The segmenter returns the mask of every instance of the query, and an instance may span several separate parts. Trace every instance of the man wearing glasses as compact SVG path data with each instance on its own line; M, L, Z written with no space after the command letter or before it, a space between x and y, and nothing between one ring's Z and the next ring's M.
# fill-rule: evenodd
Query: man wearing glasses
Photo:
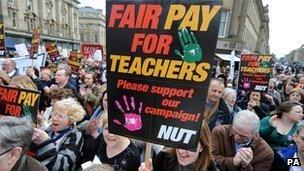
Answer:
M25 119L8 116L4 116L0 118L0 171L45 171L48 169L36 160L26 155L26 154L31 143L31 139L33 134L33 129L30 123Z
M212 132L212 144L213 154L216 162L220 168L224 171L247 170L251 170L268 171L271 167L274 156L272 149L270 147L258 134L260 123L259 117L254 113L247 110L244 110L237 113L234 117L232 125L220 125L214 128Z
M20 75L18 70L16 68L16 62L14 60L10 59L5 59L3 63L2 64L2 70L4 70L9 76L11 78L15 76L16 76Z

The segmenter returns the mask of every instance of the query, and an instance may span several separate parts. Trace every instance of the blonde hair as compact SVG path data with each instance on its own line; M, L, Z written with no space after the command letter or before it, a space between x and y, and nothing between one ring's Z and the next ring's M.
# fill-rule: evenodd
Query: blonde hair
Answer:
M17 87L26 89L37 90L37 86L34 83L30 77L26 76L16 76L12 78L11 81L11 85L17 86Z
M58 101L54 104L53 110L58 108L63 109L66 111L69 118L71 124L75 123L82 120L84 116L86 113L82 106L81 106L79 102L78 102L73 98L68 98L66 99L65 99Z

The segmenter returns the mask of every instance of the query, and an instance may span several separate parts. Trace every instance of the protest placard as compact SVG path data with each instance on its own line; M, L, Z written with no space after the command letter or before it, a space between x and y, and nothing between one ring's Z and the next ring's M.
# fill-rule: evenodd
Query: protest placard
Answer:
M0 16L0 50L1 54L4 53L5 49L5 38L4 29L4 25L3 16Z
M5 86L0 85L0 115L6 115L18 117L23 117L34 123L37 123L37 114L39 106L40 92L40 91L29 90L27 89L22 89L13 87Z
M71 51L70 54L68 62L68 65L70 65L72 70L73 75L74 74L78 74L78 71L81 65L82 55L82 54L76 51Z
M271 60L272 56L270 55L266 55L246 54L242 54L241 57L241 65L239 79L239 87L241 90L248 91L252 91L267 92L267 90L269 82L271 70Z
M32 58L36 59L38 54L40 42L40 28L36 28L31 31L33 32L32 35L31 47L30 54L30 58Z
M81 47L81 52L83 55L84 59L87 59L93 57L94 53L97 51L95 50L100 50L102 55L103 55L103 49L101 45L99 44L82 44Z
M50 58L50 60L54 63L60 56L60 54L56 45L56 42L51 43L50 41L49 43L48 43L45 45L46 51L48 54Z
M184 0L171 1L159 0L121 0L113 1L107 0L107 7L106 18L107 25L106 29L107 33L107 73L109 117L109 132L116 134L174 147L188 149L196 147L198 142L205 104L211 75L211 71L217 39L220 17L221 1L214 1L196 0L192 1Z

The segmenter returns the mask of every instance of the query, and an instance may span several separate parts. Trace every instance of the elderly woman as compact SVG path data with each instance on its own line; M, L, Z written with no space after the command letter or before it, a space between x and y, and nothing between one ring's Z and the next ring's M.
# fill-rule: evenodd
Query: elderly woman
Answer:
M69 98L70 97L74 97L73 91L71 89L59 88L55 88L51 90L51 91L48 95L48 97L51 102L50 101L51 106L46 108L46 109L43 113L43 111L37 116L38 120L38 124L40 128L40 129L44 130L48 129L48 128L51 124L51 115L53 108L53 106L57 101Z
M21 171L47 171L47 168L38 161L26 155L27 152L31 143L31 138L33 134L33 129L31 124L26 119L13 117L9 116L3 116L0 120L0 171L8 171L12 170Z
M50 170L75 170L77 157L79 156L83 143L83 138L81 132L75 127L75 123L83 118L85 114L85 112L81 105L75 100L73 98L69 98L58 101L54 104L51 116L52 120L51 131L48 133L42 130L34 128L34 132L32 140L34 144L38 145L36 150L38 159Z
M209 128L212 130L215 126L225 124L231 124L233 120L235 114L241 110L236 104L236 97L237 93L236 90L235 90L231 88L225 88L223 92L222 97L223 101L220 101L220 103L218 109L210 120L209 123Z

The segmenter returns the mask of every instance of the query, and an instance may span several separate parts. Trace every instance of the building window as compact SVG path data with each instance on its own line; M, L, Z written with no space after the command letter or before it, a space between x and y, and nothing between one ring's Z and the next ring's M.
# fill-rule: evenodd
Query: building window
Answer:
M218 36L221 37L226 37L227 35L227 31L228 21L229 11L222 11L221 16L220 23L219 32Z
M15 3L15 0L8 0L8 3L12 5L16 4Z
M66 24L66 17L67 11L64 7L62 10L62 24Z
M78 27L78 17L77 13L74 13L74 27Z
M46 3L46 15L47 19L52 19L52 12L53 2L52 4L51 0L48 0Z
M32 0L27 0L27 5L26 9L30 11L32 10Z
M81 32L80 37L81 41L84 42L84 34L82 33Z
M96 34L94 35L95 41L95 43L98 43L98 35Z
M11 18L12 16L12 21L13 27L17 27L17 13L16 12L12 12Z

